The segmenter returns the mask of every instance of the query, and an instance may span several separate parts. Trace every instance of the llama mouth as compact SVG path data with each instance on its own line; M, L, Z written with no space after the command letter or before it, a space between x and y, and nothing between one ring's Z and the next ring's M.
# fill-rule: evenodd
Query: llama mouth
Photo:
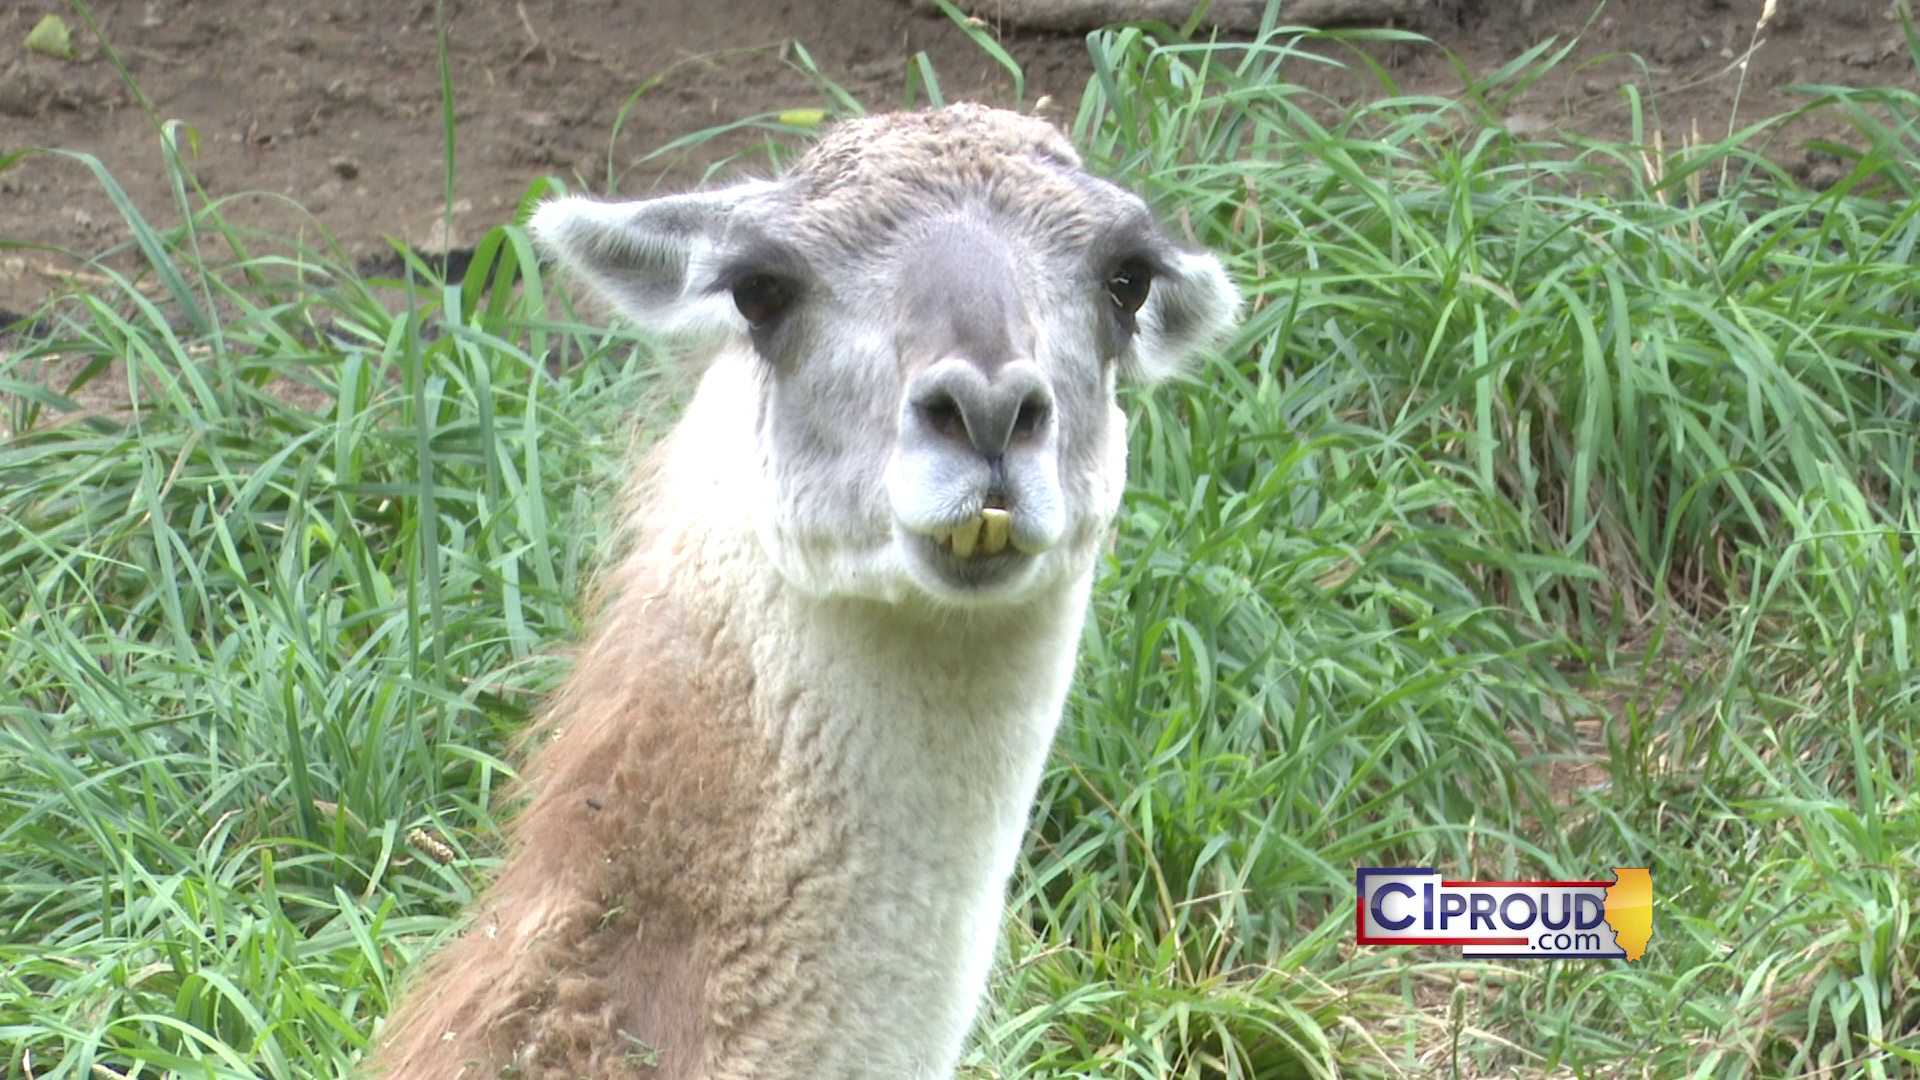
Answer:
M978 515L942 534L936 534L933 538L939 549L963 560L1000 554L1008 548L1010 540L1010 515L1005 509L998 507L985 507Z

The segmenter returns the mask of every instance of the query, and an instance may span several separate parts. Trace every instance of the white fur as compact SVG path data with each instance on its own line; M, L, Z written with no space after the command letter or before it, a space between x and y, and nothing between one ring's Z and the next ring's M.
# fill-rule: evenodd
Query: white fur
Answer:
M951 1075L992 963L1007 882L1024 837L1031 801L1068 689L1092 574L1090 557L1059 585L1021 605L1013 616L828 595L798 586L765 555L750 492L765 481L740 396L756 383L752 356L729 351L711 366L673 439L658 485L680 513L658 542L680 548L715 575L704 593L737 606L737 617L750 620L759 734L781 750L783 773L775 787L799 804L827 800L846 807L847 878L855 901L817 961L822 988L814 1005L858 1023L792 1035L822 1046L809 1077L942 1078ZM781 841L794 843L818 822L797 821ZM774 818L802 817L773 807Z

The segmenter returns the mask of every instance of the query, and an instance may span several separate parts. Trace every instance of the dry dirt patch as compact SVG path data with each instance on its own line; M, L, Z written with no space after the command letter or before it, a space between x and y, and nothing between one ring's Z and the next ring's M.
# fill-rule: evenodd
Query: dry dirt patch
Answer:
M443 194L440 93L432 0L94 0L91 11L160 117L186 121L198 135L194 174L215 197L262 191L227 208L238 223L311 239L324 227L355 260L389 251L385 236L428 247L465 241L509 215L529 183L544 173L603 187L610 158L626 192L697 182L711 155L741 146L722 142L668 170L627 166L667 140L753 113L818 103L807 77L782 58L782 43L800 42L823 72L875 107L899 103L909 58L925 50L950 96L1009 102L1012 80L945 18L917 13L906 0L448 0L446 7L456 111L457 182L450 215ZM1710 138L1743 121L1779 113L1804 100L1783 91L1792 82L1917 85L1889 0L1781 0L1740 91L1736 60L1750 45L1763 0L1456 0L1420 28L1481 73L1547 38L1585 34L1573 59L1505 106L1512 124L1622 136L1629 120L1618 86L1636 82L1674 145L1695 127ZM43 14L70 13L64 0L17 0L0 11L0 151L28 144L81 150L103 159L143 212L162 224L172 217L154 130L88 32L73 35L80 57L71 63L28 52L21 42ZM72 162L41 156L0 174L0 241L88 254L126 240L125 225L92 178ZM1028 71L1029 95L1075 100L1090 71L1079 36L1007 32L1003 42ZM0 260L0 307L25 312L66 287L58 252L32 249ZM1460 88L1455 70L1434 50L1397 46L1375 51L1404 92L1447 94ZM1294 75L1341 101L1380 92L1371 75L1299 63ZM1817 179L1823 163L1794 149L1793 140L1841 132L1832 118L1795 127L1773 152ZM621 106L653 77L659 78L621 120Z

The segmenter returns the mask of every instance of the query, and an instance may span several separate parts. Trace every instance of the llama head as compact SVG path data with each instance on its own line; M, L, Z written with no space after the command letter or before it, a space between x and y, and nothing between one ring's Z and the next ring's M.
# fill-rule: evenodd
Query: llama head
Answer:
M1238 295L1216 259L1172 244L1137 197L1084 171L1071 145L1048 123L1011 113L965 104L940 110L840 121L784 176L706 192L611 204L571 196L544 204L531 221L535 240L646 330L720 337L716 364L733 365L741 413L753 417L752 475L736 478L763 547L788 581L812 593L929 600L939 607L1009 604L1087 573L1117 507L1125 476L1125 420L1114 402L1117 376L1153 381L1214 342L1231 322Z

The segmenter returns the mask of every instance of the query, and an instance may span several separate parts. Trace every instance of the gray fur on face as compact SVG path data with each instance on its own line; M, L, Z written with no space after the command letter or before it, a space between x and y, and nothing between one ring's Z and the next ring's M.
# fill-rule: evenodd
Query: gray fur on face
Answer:
M1070 143L1044 121L971 104L930 111L840 121L785 176L711 192L613 205L571 197L542 206L531 225L536 239L642 326L659 332L718 331L757 366L756 439L773 505L755 509L768 553L794 583L815 591L966 604L1008 601L1087 572L1124 484L1124 422L1113 402L1115 373L1151 380L1172 373L1229 326L1238 297L1216 260L1172 245L1136 197L1084 171ZM991 505L1007 509L1015 553L998 560L957 560L940 552L938 539ZM1130 313L1108 288L1116 274L1152 275L1144 303Z

